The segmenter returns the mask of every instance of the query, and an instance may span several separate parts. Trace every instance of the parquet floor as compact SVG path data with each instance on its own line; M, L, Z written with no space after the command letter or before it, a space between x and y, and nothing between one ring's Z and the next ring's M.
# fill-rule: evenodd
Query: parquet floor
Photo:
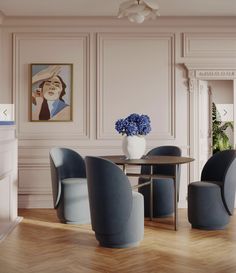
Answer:
M99 247L92 231L89 225L72 226L59 223L54 210L46 209L32 209L30 210L20 210L19 215L24 217L23 221L18 225L0 245L0 273L107 273L118 272L127 273L131 272L138 273L236 273L236 216L232 216L230 224L227 229L220 231L204 231L192 229L187 220L185 209L179 209L179 229L176 233L170 224L170 219L162 220L162 223L156 223L146 222L144 239L139 247L127 249L109 249Z

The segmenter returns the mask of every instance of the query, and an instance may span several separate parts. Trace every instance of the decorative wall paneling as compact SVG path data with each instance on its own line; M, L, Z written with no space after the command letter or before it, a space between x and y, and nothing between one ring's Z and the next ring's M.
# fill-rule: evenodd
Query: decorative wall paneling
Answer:
M191 32L193 33L183 33L183 44L184 42L183 51L183 57L206 57L221 58L230 57L228 58L236 57L236 32L232 33L197 33Z
M164 139L174 139L175 135L175 74L174 70L175 64L175 36L171 33L98 33L97 66L97 125L97 138L102 140L117 139L121 137L114 131L114 124L117 119L122 118L133 112L149 114L152 124L152 132L148 138L157 140ZM162 119L158 118L162 115Z
M18 135L19 139L47 139L87 139L89 136L89 34L77 33L46 33L13 33L13 90L15 99L18 130ZM72 96L73 102L73 122L29 122L29 99L30 85L31 81L29 68L31 63L73 63L73 92Z

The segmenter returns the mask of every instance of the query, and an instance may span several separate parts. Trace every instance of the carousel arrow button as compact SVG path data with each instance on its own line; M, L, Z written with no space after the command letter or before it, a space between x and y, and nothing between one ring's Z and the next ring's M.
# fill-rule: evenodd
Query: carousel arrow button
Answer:
M12 104L0 104L0 121L14 121L14 105Z

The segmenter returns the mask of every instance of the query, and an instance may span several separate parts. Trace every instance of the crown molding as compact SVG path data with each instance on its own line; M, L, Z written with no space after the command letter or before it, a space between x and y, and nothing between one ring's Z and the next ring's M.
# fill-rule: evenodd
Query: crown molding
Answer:
M209 64L209 60L207 63L201 62L187 62L182 65L184 65L186 69L191 70L223 70L221 69L230 70L235 70L236 68L236 63L234 59L230 61L232 62L226 62L228 63L222 62L223 63L217 62L210 62Z
M163 16L159 17L155 20L147 20L140 24L131 23L125 18L118 19L117 17L109 16L8 16L4 15L4 26L16 26L20 27L37 26L49 26L64 27L68 26L81 27L105 27L109 26L116 27L129 27L135 29L144 29L148 27L187 27L185 28L194 27L204 27L204 29L207 27L229 27L233 28L236 24L236 18L233 16L167 16Z

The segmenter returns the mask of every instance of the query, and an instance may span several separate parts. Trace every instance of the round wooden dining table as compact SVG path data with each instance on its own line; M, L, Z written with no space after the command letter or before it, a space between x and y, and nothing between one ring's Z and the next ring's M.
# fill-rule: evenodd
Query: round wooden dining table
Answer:
M103 158L111 161L114 163L123 167L123 170L127 176L131 176L142 177L150 178L150 181L146 183L134 186L133 188L137 188L141 186L149 184L150 186L150 219L153 220L153 179L162 178L172 178L174 185L174 229L177 230L178 228L178 212L177 207L178 209L177 198L178 194L177 187L177 182L176 182L179 165L189 163L195 160L189 157L175 156L158 156L152 155L144 156L140 159L128 159L122 155L110 155L108 156L100 156ZM166 164L175 166L175 171L173 176L159 175L153 173L153 166L160 165L166 165ZM149 165L151 168L151 174L145 175L138 173L126 173L126 166L141 166L144 165Z

